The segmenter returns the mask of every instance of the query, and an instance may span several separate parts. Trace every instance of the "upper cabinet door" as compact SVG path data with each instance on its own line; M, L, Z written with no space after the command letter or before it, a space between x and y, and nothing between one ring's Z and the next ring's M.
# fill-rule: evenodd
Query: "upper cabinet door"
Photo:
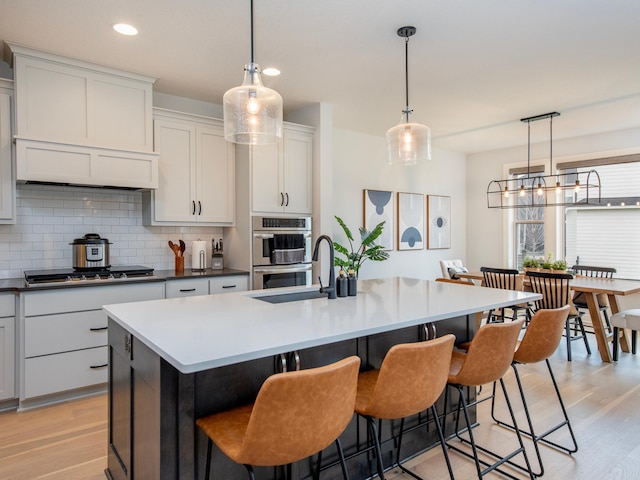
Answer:
M232 223L234 219L235 147L224 139L224 131L221 127L203 126L198 126L196 147L197 151L197 160L196 189L198 193L198 222L215 223Z
M253 210L260 212L282 212L284 207L285 199L283 180L282 143L262 145L251 147L253 204Z
M3 89L0 87L0 223L15 223L15 182L13 174L12 148L11 131L11 95L8 93L3 93Z
M283 160L284 164L283 171L285 190L285 211L295 213L312 213L312 135L292 130L285 130L284 135L284 155Z
M289 125L284 126L283 142L277 144L256 146L252 147L252 180L253 212L312 214L312 178L313 134L311 129Z
M195 184L196 150L195 146L196 130L195 126L163 119L156 119L154 126L155 145L156 151L160 153L159 162L159 188L154 192L155 210L155 219L168 222L181 222L194 220L195 200Z

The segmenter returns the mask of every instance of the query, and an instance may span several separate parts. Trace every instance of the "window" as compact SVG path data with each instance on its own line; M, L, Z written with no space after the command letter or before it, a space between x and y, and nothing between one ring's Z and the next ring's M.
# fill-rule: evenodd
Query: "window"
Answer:
M576 264L612 267L617 269L616 278L640 279L640 207L640 162L622 163L596 166L601 180L601 193L604 206L579 208L571 207L565 209L565 257L569 266ZM578 170L589 170L589 167L579 167Z
M540 206L520 208L515 209L514 234L515 246L514 251L516 256L515 261L515 268L522 271L522 263L525 257L544 257L545 253L544 242L544 207ZM531 188L532 184L532 179L523 174L518 175L513 175L513 178L520 179L525 188ZM527 203L531 200L527 198Z

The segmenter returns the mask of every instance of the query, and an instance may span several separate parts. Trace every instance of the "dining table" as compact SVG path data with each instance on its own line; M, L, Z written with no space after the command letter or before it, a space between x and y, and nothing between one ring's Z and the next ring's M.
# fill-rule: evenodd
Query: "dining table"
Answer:
M607 296L612 315L620 311L619 297L640 293L640 281L617 279L596 278L578 275L573 278L570 283L570 289L576 293L583 292L586 298L589 314L591 319L599 353L603 362L612 362L612 350L610 345L613 340L613 334L607 332L607 326L598 306L597 295L602 294ZM457 277L482 282L484 278L482 272L472 272L457 273ZM620 338L620 344L622 351L629 352L629 335L626 329L621 329ZM525 289L527 283L525 278L523 284Z

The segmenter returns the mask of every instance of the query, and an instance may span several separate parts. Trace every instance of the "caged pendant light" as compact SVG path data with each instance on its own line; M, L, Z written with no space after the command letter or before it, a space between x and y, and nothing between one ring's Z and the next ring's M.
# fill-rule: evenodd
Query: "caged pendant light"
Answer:
M600 177L596 170L583 171L577 170L555 172L553 166L553 118L561 115L557 112L552 112L520 119L522 123L527 123L528 134L527 143L527 167L525 176L515 177L498 180L492 180L487 187L487 208L499 208L504 209L572 206L598 206L602 203ZM549 119L549 175L531 172L531 122Z
M223 99L224 133L226 140L238 144L256 145L276 143L282 139L283 105L282 98L279 93L264 86L262 82L259 65L254 62L254 29L253 0L250 1L251 14L251 63L244 67L244 79L242 85L232 88L225 93Z
M409 116L414 111L409 107L408 78L408 49L409 37L413 36L416 32L416 28L412 26L400 27L397 32L398 36L405 38L405 80L406 104L402 119L400 123L386 132L388 151L388 163L393 164L414 165L419 161L431 160L431 133L429 127L416 123L410 123Z

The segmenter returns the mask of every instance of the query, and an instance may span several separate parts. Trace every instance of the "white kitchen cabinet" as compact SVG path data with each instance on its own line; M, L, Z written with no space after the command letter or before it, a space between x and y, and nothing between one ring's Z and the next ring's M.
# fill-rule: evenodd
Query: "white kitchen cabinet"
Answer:
M13 92L13 87L12 82L6 80L0 79L0 224L15 223L15 181L13 173L12 144L12 116L11 112Z
M21 296L21 363L20 402L29 401L37 397L61 393L80 388L98 386L107 382L108 365L107 336L107 317L102 309L102 305L164 298L165 288L163 281L102 286L78 287L25 292Z
M0 296L0 400L10 399L15 397L15 296L12 294L4 294Z
M157 156L153 151L152 108L152 88L155 78L132 73L35 50L10 43L15 81L16 129L16 177L18 181L36 181L146 189L157 187Z
M250 148L252 159L252 208L254 212L273 213L285 212L289 213L306 214L312 213L312 182L313 128L305 127L285 123L282 142L277 144L254 146Z
M166 283L166 298L173 298L186 297L200 295L207 295L209 292L209 283L207 278L194 278L192 279L168 280Z
M236 292L248 290L248 283L249 275L230 275L228 276L224 276L212 278L209 281L209 293L211 294Z
M156 151L160 153L159 164L159 184L157 190L143 193L143 223L149 225L233 225L235 210L234 204L235 194L235 153L233 145L225 140L223 122L216 119L160 109L154 109L154 138Z

